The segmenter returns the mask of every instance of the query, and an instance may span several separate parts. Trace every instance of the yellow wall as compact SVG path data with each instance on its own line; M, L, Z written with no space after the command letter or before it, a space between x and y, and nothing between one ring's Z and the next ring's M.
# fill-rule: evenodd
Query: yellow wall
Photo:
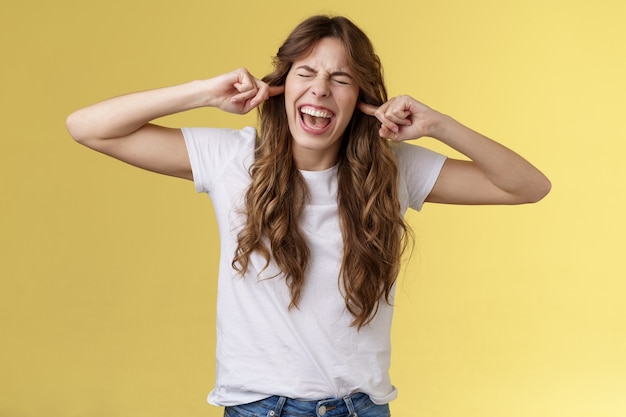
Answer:
M537 0L351 1L239 1L235 2L119 0L102 1L4 1L0 15L0 114L4 131L0 146L0 417L220 416L222 410L204 404L213 380L216 231L208 198L195 194L192 184L143 172L84 149L71 141L63 126L66 115L76 108L113 95L211 76L241 66L264 75L280 42L297 22L315 12L348 14L370 34L384 63L391 95L410 94L514 148L540 166L553 181L553 193L539 205L518 207L429 207L411 219L418 235L416 252L401 283L397 299L392 375L401 395L391 406L394 416L499 417L626 416L626 273L623 241L626 234L624 183L626 88L626 10L624 1ZM227 116L213 110L199 110L164 120L169 125L240 126L254 122L254 116ZM429 139L425 145L443 149Z

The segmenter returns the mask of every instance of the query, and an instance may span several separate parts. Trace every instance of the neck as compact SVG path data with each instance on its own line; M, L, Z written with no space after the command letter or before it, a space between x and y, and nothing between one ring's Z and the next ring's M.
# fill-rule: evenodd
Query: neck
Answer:
M333 167L338 162L339 147L331 152L327 149L323 151L320 151L303 148L294 147L293 151L293 155L296 166L299 170L310 171L322 171Z

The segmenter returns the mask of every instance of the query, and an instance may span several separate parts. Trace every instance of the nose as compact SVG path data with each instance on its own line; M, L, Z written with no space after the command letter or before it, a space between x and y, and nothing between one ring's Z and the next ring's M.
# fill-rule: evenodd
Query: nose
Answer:
M312 92L315 96L320 97L325 97L329 95L330 93L329 85L328 84L329 80L328 80L323 77L316 77L312 86Z

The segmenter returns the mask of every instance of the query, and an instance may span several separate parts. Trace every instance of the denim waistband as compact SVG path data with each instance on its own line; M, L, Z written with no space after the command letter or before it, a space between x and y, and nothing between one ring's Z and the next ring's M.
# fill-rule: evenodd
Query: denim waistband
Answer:
M310 417L314 416L321 417L358 417L359 411L374 405L367 394L361 393L351 394L338 398L333 398L309 401L305 400L299 400L278 396L272 396L248 405L249 406L261 407L261 409L269 410L266 415L269 417L293 416ZM241 408L248 408L244 406Z

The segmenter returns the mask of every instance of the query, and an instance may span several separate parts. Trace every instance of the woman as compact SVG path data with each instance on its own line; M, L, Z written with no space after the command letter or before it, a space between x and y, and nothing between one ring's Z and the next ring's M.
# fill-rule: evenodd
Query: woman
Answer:
M82 144L141 168L194 181L198 191L211 195L220 229L220 255L217 328L217 378L208 402L225 406L226 415L358 415L362 417L389 415L388 404L397 394L388 377L390 349L389 343L394 285L408 231L402 217L408 207L420 209L424 202L463 204L518 204L538 201L547 194L551 185L545 176L517 154L406 95L387 100L380 62L365 34L349 20L341 17L314 16L299 24L279 49L273 73L259 81L242 68L210 79L113 98L73 113L66 122L71 135ZM260 125L258 135L255 129L167 128L149 123L155 118L199 107L214 107L240 115L259 107ZM430 136L467 156L469 161L456 160L401 141Z

